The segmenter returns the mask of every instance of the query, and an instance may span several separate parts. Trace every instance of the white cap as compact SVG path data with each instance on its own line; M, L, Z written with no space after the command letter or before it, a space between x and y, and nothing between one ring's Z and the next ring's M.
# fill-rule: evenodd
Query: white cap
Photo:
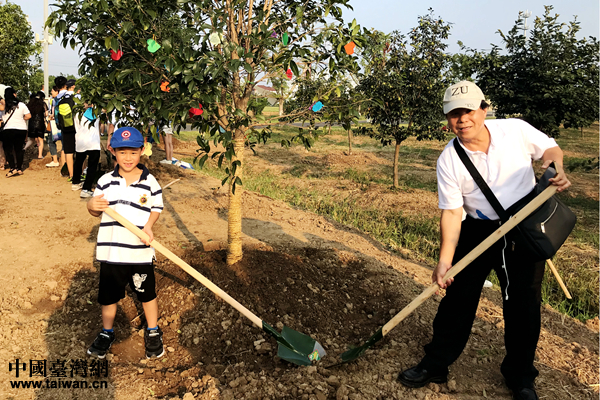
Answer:
M480 108L481 102L485 97L480 88L472 82L468 81L461 81L449 87L446 91L443 100L443 110L444 114L448 114L451 111L458 108L464 108L474 110Z

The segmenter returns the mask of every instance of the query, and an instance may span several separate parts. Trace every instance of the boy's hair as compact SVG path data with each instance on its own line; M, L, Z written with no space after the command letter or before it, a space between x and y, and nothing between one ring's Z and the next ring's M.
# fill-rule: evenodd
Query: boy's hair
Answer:
M67 82L67 78L66 78L62 76L58 76L60 77L56 77L54 81L55 84L58 89L59 90L66 87Z
M118 151L122 149L138 149L143 151L144 150L144 146L140 146L142 147L137 148L139 147L124 147L112 148L116 151Z

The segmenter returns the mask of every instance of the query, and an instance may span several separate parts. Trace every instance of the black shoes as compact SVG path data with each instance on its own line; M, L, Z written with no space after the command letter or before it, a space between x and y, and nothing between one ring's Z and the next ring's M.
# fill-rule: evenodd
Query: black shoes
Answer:
M146 355L147 358L157 357L158 359L164 355L163 338L162 340L163 333L159 327L155 329L150 330L146 329L144 336Z
M513 400L539 400L539 398L533 388L525 387L526 388L521 388L513 390Z
M430 372L419 365L414 367L406 370L401 373L398 377L398 381L404 385L411 388L420 388L426 386L429 382L440 383L445 383L447 379L448 372L438 374Z
M102 330L97 336L93 343L87 351L87 354L90 355L96 356L101 359L104 359L107 353L115 339L115 333Z

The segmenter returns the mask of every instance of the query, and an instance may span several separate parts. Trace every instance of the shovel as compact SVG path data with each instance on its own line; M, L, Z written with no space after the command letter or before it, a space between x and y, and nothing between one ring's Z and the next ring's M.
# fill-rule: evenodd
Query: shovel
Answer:
M262 320L181 259L155 240L153 240L150 245L180 267L214 293L253 322L255 326L260 327L277 341L278 345L278 357L294 364L306 366L322 358L326 353L322 346L315 340L309 336L284 326L281 333L280 333L270 325ZM130 222L111 208L107 208L104 212L117 221L122 225L141 239L148 240L148 235Z
M500 227L464 257L449 270L443 278L443 282L455 276L496 242L555 194L557 187L552 185L547 188ZM343 363L352 361L359 357L369 348L385 336L420 305L440 288L438 284L434 283L424 291L381 328L362 345L351 349L343 353L341 357Z

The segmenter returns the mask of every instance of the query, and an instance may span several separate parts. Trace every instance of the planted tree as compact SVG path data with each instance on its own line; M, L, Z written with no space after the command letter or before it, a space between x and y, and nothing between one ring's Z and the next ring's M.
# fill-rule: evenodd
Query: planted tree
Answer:
M0 54L2 54L2 63L0 67L0 84L11 86L17 90L26 93L41 90L41 88L34 85L30 85L30 77L35 76L36 71L40 64L40 60L39 53L42 47L35 40L34 34L20 6L9 2L5 4L0 4ZM4 93L0 93L0 96L4 96Z
M431 8L430 13L419 18L419 24L409 32L407 37L398 32L391 33L389 49L385 50L384 56L374 60L380 64L372 66L372 72L360 81L359 90L371 101L364 113L372 120L373 129L362 128L364 132L377 139L385 146L395 144L393 168L393 185L398 188L398 160L401 143L412 135L419 140L443 139L446 135L441 131L440 121L444 118L441 99L446 85L442 73L448 57L443 53L447 46L444 42L448 37L450 26L439 18L434 17Z
M535 19L534 26L527 38L523 35L523 20L519 18L511 30L506 34L499 30L504 46L495 45L489 54L465 48L465 55L457 58L455 70L461 71L463 77L472 77L491 100L498 117L518 116L540 130L551 136L558 136L560 125L577 128L588 126L598 119L600 49L597 38L591 37L580 39L576 37L580 27L576 19L568 23L560 23L558 14L552 14L552 6L547 6L543 17Z
M201 167L211 156L226 167L227 176L223 183L229 182L228 250L227 263L232 264L242 259L241 220L241 191L244 148L269 137L269 126L279 121L267 121L252 110L251 95L255 85L282 71L299 76L298 62L310 62L317 56L333 75L356 63L353 57L339 51L339 47L349 41L353 33L342 26L342 7L349 7L348 0L308 0L303 2L263 0L192 1L116 0L59 0L48 22L62 39L62 45L81 46L83 57L78 73L103 82L95 88L89 86L85 98L110 112L129 118L127 111L134 106L140 118L129 122L135 126L144 125L155 119L164 119L176 126L189 123L204 134L197 139L200 148L197 160ZM210 143L223 145L225 152L211 152ZM268 125L260 130L254 128L259 125Z

